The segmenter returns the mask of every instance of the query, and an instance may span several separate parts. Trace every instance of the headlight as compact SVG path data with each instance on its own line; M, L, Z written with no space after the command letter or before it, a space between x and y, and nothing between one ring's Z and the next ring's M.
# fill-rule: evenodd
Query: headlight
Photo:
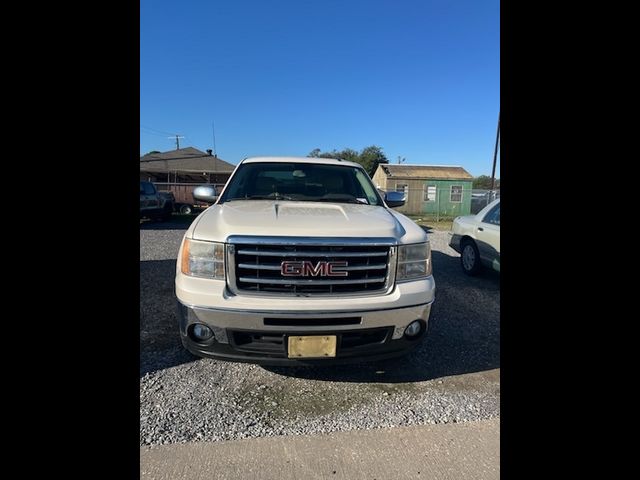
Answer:
M224 255L224 243L199 241L185 238L182 249L181 266L182 274L198 277L214 278L224 280L225 276Z
M420 244L404 245L398 247L398 262L397 281L402 281L415 280L430 276L432 272L430 244L428 242Z

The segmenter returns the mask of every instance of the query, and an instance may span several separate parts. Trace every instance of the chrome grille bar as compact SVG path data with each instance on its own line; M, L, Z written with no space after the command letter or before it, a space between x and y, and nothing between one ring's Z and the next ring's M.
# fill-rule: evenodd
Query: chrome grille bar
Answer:
M244 249L242 250L238 250L237 254L244 255L269 256L298 257L362 257L383 256L387 256L389 252L342 252L320 251L280 251L258 250L248 250Z
M285 285L335 285L377 283L384 282L385 277L368 278L364 279L350 280L328 280L306 279L302 280L290 279L255 278L255 277L240 277L241 282L266 284Z

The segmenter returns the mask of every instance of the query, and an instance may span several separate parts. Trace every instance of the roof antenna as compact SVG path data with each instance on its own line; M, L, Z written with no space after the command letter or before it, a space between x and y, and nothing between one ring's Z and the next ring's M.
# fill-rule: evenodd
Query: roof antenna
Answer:
M179 138L186 138L183 136L181 136L177 134L175 135L176 145L176 150L178 150L180 149L179 144ZM167 138L171 139L173 138L173 136Z
M215 133L215 129L214 122L212 119L212 124L213 142L213 151L214 157L218 158L217 157L216 148Z

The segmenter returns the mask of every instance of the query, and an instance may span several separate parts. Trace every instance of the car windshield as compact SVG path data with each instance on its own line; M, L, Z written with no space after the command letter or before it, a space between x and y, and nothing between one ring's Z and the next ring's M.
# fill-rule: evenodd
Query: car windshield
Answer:
M353 203L372 205L382 205L382 202L367 174L360 168L348 166L307 163L278 163L256 162L241 165L231 179L224 196L220 201L273 199L318 202Z

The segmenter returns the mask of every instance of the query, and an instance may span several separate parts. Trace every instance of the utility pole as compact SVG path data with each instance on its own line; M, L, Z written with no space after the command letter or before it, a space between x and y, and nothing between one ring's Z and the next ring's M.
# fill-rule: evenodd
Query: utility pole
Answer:
M495 188L495 173L497 154L499 142L500 130L500 112L499 114L496 139L496 140L494 152L493 163L492 173L491 188L492 192Z
M179 139L181 138L185 138L184 136L180 136L177 134L175 135L176 145L176 149L179 150ZM173 136L167 138L171 139L173 138Z

